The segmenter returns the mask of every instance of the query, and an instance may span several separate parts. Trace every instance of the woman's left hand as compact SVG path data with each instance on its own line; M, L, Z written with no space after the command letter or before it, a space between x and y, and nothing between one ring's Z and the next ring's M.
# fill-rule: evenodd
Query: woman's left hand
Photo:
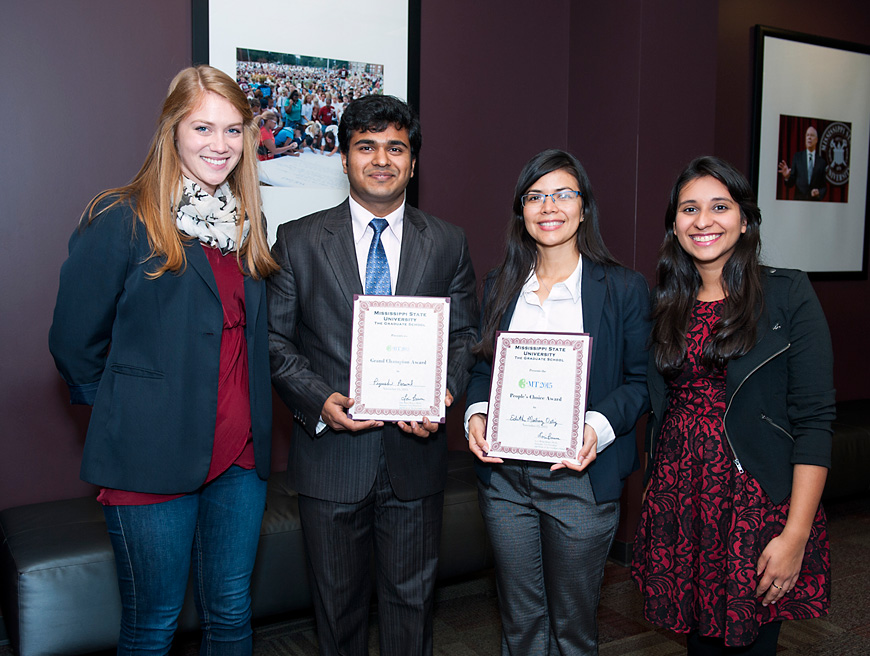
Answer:
M577 460L579 464L568 460L564 460L560 463L555 464L549 469L553 471L564 468L568 468L578 472L583 471L586 467L594 461L597 456L597 443L598 437L596 432L589 424L585 424L584 433L583 445L578 454Z
M756 598L764 595L762 606L775 603L793 588L799 576L806 545L806 540L791 535L784 530L782 534L772 539L763 551L757 563L757 574L760 578L756 592Z

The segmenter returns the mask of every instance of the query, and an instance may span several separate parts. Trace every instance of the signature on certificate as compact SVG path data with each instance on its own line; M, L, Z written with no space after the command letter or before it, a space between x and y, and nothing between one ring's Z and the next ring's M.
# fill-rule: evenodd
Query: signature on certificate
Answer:
M550 417L538 417L530 415L515 414L511 414L508 420L512 422L518 422L524 425L539 426L547 426L554 427L560 424L554 419Z

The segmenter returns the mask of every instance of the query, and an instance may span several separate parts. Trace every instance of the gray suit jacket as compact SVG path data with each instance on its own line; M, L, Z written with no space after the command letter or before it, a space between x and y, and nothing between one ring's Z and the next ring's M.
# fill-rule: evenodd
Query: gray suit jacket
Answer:
M370 490L374 480L382 444L393 488L398 497L407 501L443 491L446 475L447 438L443 428L426 440L403 432L394 424L358 433L326 431L318 435L315 430L325 401L334 392L348 395L349 383L353 295L363 293L355 252L349 202L282 225L272 252L282 270L268 279L269 337L273 385L282 399L292 409L297 420L291 444L288 470L289 482L300 494L343 503L359 502ZM478 315L475 278L463 230L406 205L396 295L451 297L447 386L456 398L464 394L473 357L470 350L476 338Z

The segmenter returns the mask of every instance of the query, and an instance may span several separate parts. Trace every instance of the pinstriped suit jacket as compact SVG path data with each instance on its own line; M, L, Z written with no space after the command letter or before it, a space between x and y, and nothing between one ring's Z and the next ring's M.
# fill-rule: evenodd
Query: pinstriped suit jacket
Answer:
M330 430L315 434L322 407L332 393L348 394L349 382L353 295L363 293L355 252L349 202L282 225L272 252L282 270L268 279L269 337L273 384L282 400L292 409L297 420L291 444L288 471L290 484L302 495L349 504L360 500L372 489L382 442L392 485L397 496L407 501L443 491L446 477L447 436L442 429L426 440L403 432L389 422L383 428L354 433ZM451 297L447 385L456 398L464 393L473 359L470 349L476 338L478 315L475 278L463 230L406 205L396 295Z

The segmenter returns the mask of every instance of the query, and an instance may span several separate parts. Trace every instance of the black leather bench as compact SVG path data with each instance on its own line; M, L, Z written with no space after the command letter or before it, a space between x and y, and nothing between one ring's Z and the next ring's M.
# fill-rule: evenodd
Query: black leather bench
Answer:
M0 604L9 639L19 656L41 656L84 653L113 648L117 639L121 608L115 573L114 559L101 508L94 498L81 498L9 508L0 513ZM271 475L252 585L254 618L271 617L311 607L296 493L285 484L283 472ZM451 451L445 499L439 578L444 579L472 573L492 566L491 552L477 502L477 489L471 453ZM199 626L190 590L180 620L181 631Z
M867 491L870 487L870 399L858 399L837 403L837 417L833 424L832 462L823 496L824 500L832 499Z

